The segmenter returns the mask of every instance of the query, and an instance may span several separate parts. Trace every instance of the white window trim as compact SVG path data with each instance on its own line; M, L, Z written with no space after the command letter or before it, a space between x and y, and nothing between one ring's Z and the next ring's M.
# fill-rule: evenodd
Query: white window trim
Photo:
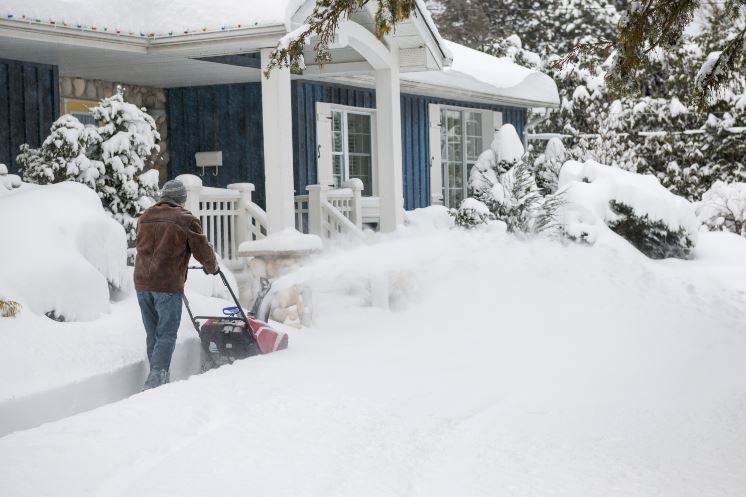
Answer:
M337 104L329 104L330 122L329 126L331 127L331 112L338 111L348 114L367 115L371 116L371 196L378 196L378 175L377 152L377 138L376 134L377 130L376 113L375 109ZM349 177L349 156L347 151L348 145L343 138L343 153L347 158L343 165L344 168L343 175ZM329 151L330 169L333 179L333 166L332 135L330 132L329 137ZM345 123L347 118L344 118Z
M502 112L478 107L470 107L441 104L437 104L438 111L442 114L442 110L453 110L461 112L466 112L479 113L482 117L482 148L485 150L491 146L495 132L503 125L503 119ZM431 187L437 184L440 188L440 194L431 191L431 199L434 204L438 199L442 205L447 205L448 201L448 197L446 189L447 185L447 176L444 169L447 165L441 156L440 149L443 145L442 141L443 135L439 133L438 154L431 154L431 161L437 155L438 168L431 167L431 174L437 174L440 176L431 182ZM468 176L463 184L466 191L468 188ZM430 104L430 109L435 110L436 104ZM430 141L435 137L431 133ZM433 150L432 143L431 144L431 150ZM466 151L464 143L464 153ZM448 206L454 208L458 206ZM440 126L443 126L442 120Z

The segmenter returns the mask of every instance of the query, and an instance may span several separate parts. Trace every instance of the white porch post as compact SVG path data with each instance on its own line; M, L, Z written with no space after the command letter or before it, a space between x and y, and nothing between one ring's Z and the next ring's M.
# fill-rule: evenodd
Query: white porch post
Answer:
M400 104L400 88L398 50L391 50L391 63L389 67L376 69L375 73L376 89L378 189L380 200L380 222L379 229L383 232L393 232L403 221L403 183Z
M265 191L268 234L273 234L294 226L294 191L293 168L292 127L290 70L286 68L274 68L269 78L261 77L264 148ZM272 49L261 49L261 71L266 70Z

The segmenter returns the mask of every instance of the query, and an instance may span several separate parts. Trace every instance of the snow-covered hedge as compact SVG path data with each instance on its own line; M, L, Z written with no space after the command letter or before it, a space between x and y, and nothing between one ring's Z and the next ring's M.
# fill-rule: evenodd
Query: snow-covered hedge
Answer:
M2 223L3 241L0 245L0 298L17 301L35 314L62 317L66 320L92 321L109 309L109 285L120 288L129 284L126 268L126 236L122 227L105 212L96 193L82 184L73 181L43 186L29 185L0 195L0 211L4 214Z
M593 243L607 227L630 242L646 255L653 258L677 257L686 258L696 242L699 224L692 204L685 199L675 195L661 185L656 177L649 175L643 175L589 161L584 162L568 161L562 167L559 179L559 187L565 191L566 204L563 208L563 225L568 236L573 239Z

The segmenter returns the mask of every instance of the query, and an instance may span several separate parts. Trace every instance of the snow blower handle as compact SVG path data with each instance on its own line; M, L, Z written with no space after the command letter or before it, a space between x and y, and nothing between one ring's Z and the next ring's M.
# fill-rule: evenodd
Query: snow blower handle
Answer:
M224 284L227 288L234 302L236 307L240 310L240 315L247 324L249 321L237 297L222 270L218 267L216 274L220 276ZM203 266L188 266L188 269L193 269L204 270Z

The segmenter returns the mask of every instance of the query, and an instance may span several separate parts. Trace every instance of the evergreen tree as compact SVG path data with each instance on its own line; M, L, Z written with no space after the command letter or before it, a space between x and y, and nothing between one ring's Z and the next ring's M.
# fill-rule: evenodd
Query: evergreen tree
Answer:
M73 116L67 114L62 116L52 124L49 135L38 149L32 149L26 144L22 145L17 159L22 169L25 181L33 183L42 184L56 183L68 180L82 182L94 188L103 171L103 165L98 161L90 161L86 155L89 147L98 143L101 139L94 126L85 126Z
M158 150L160 138L154 119L143 110L125 101L120 91L111 97L103 99L98 106L90 111L99 124L98 133L101 140L89 150L89 157L100 160L105 168L105 175L99 193L105 207L129 234L130 241L135 239L135 220L144 209L143 198L156 196L158 177L152 170L145 173L145 161L153 152Z

